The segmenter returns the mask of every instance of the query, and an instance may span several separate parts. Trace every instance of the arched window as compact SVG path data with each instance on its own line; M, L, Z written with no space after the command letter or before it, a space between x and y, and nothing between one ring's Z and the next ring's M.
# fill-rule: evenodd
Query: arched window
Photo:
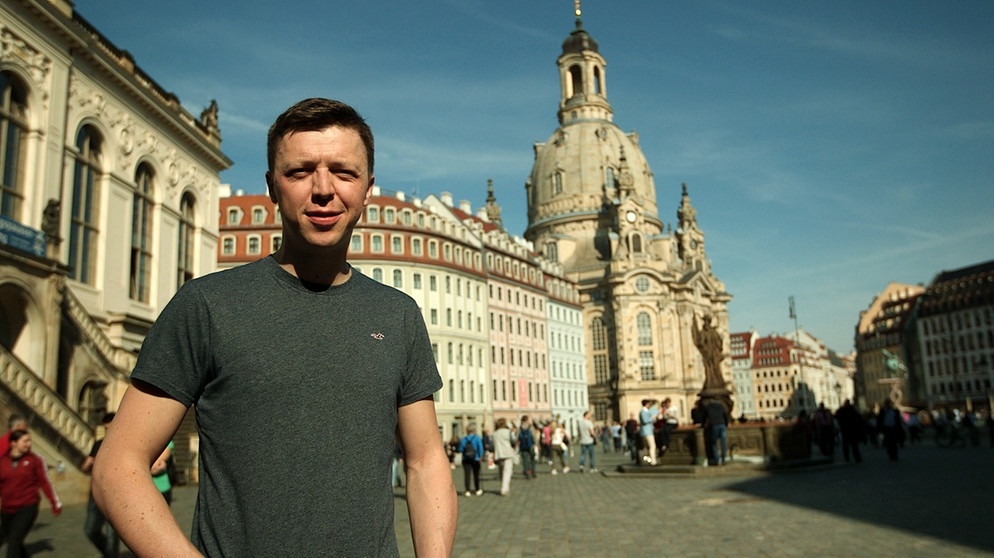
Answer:
M647 312L640 312L637 316L636 323L637 327L638 345L652 345L652 339L653 341L651 318Z
M102 140L98 132L91 125L80 128L76 138L76 156L74 171L69 242L69 259L70 275L73 279L86 283L92 283L94 278L97 245L99 232L98 226L98 179L100 172L100 165Z
M569 71L570 75L570 98L575 97L583 93L583 77L582 70L578 64L570 67Z
M151 250L152 244L151 229L152 211L154 191L154 170L146 163L142 163L137 167L135 181L135 189L133 193L132 216L131 244L130 279L130 298L143 302L149 302L150 277L152 254Z
M178 227L177 288L194 277L194 266L195 214L195 199L191 193L187 192L182 195L180 206L180 219Z
M25 152L25 140L28 132L27 113L27 91L22 82L9 72L0 72L0 215L16 220L21 220L20 212L24 196L23 171Z
M631 248L631 252L635 254L639 254L643 252L642 241L642 236L637 233L633 233L630 240Z
M592 330L592 338L593 350L604 350L607 346L607 333L606 328L601 317L597 317L592 320L591 328Z
M600 67L594 67L594 93L601 95L603 94L603 83Z

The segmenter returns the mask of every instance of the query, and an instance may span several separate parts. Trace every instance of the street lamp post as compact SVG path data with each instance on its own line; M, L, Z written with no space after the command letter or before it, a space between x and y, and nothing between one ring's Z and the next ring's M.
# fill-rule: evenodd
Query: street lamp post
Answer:
M809 405L814 408L813 402L809 402L808 398L811 391L811 387L806 380L803 362L803 352L801 348L797 315L795 309L795 302L792 294L789 298L789 316L794 320L795 330L795 344L798 357L798 365L799 375L801 379L801 384L804 389L801 394L802 398L801 401L802 409L806 410Z

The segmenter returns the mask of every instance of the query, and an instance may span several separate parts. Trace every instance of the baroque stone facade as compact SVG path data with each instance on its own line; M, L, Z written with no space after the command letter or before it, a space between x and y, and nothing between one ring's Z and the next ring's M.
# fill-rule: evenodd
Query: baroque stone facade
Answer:
M624 133L613 121L613 110L607 99L606 61L578 18L576 28L564 42L558 62L561 91L558 113L560 125L546 142L534 144L535 159L526 187L528 202L528 227L524 236L547 258L561 263L568 276L579 285L583 309L590 402L598 421L623 420L640 409L642 398L672 398L684 423L690 420L690 411L705 384L705 367L693 338L694 328L711 321L722 340L721 376L728 385L732 382L727 305L732 298L712 271L704 246L704 234L698 225L696 211L684 184L675 220L666 223L659 215L654 175L640 147L637 133Z
M217 239L216 215L219 172L231 165L221 151L215 103L197 119L138 67L128 53L111 44L65 0L13 0L0 5L0 233L0 421L13 413L27 415L37 451L57 467L64 501L86 498L88 483L76 469L92 445L94 429L105 412L116 409L147 329L183 281L214 270ZM187 445L177 438L177 457Z

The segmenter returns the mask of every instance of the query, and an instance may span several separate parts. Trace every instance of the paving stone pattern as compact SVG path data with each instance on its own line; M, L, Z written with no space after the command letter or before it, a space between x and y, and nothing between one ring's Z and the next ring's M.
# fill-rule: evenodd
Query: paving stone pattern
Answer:
M626 460L619 454L597 454L599 473L579 473L576 456L571 458L571 473L551 477L548 466L540 466L538 479L526 480L516 473L509 496L500 496L496 470L482 472L484 495L465 497L459 490L459 524L454 555L460 557L629 557L664 556L668 558L763 557L854 557L858 556L949 557L994 556L994 450L990 446L942 449L926 443L902 449L899 461L890 463L881 449L865 448L863 464L845 464L838 455L833 464L771 473L758 472L753 466L735 464L694 475L624 475L613 472ZM35 556L98 557L82 532L85 505L68 506L61 517L53 519L44 503L38 522L28 538L29 549ZM397 489L395 522L402 556L413 556L403 488ZM173 509L184 530L191 522L195 487L177 488ZM463 487L462 469L452 471L457 488Z

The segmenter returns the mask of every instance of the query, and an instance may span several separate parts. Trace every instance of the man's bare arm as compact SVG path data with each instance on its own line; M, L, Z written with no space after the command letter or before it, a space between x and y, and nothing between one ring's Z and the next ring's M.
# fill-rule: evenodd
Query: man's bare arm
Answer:
M186 411L186 406L148 385L135 382L126 392L114 421L114 428L109 431L100 448L92 470L92 488L94 499L129 548L138 556L200 556L176 522L165 500L152 482L150 466L159 456L177 429Z
M407 476L407 501L416 555L422 558L451 556L458 518L457 497L449 465L438 430L434 405L430 398L399 408L398 431L403 449Z

